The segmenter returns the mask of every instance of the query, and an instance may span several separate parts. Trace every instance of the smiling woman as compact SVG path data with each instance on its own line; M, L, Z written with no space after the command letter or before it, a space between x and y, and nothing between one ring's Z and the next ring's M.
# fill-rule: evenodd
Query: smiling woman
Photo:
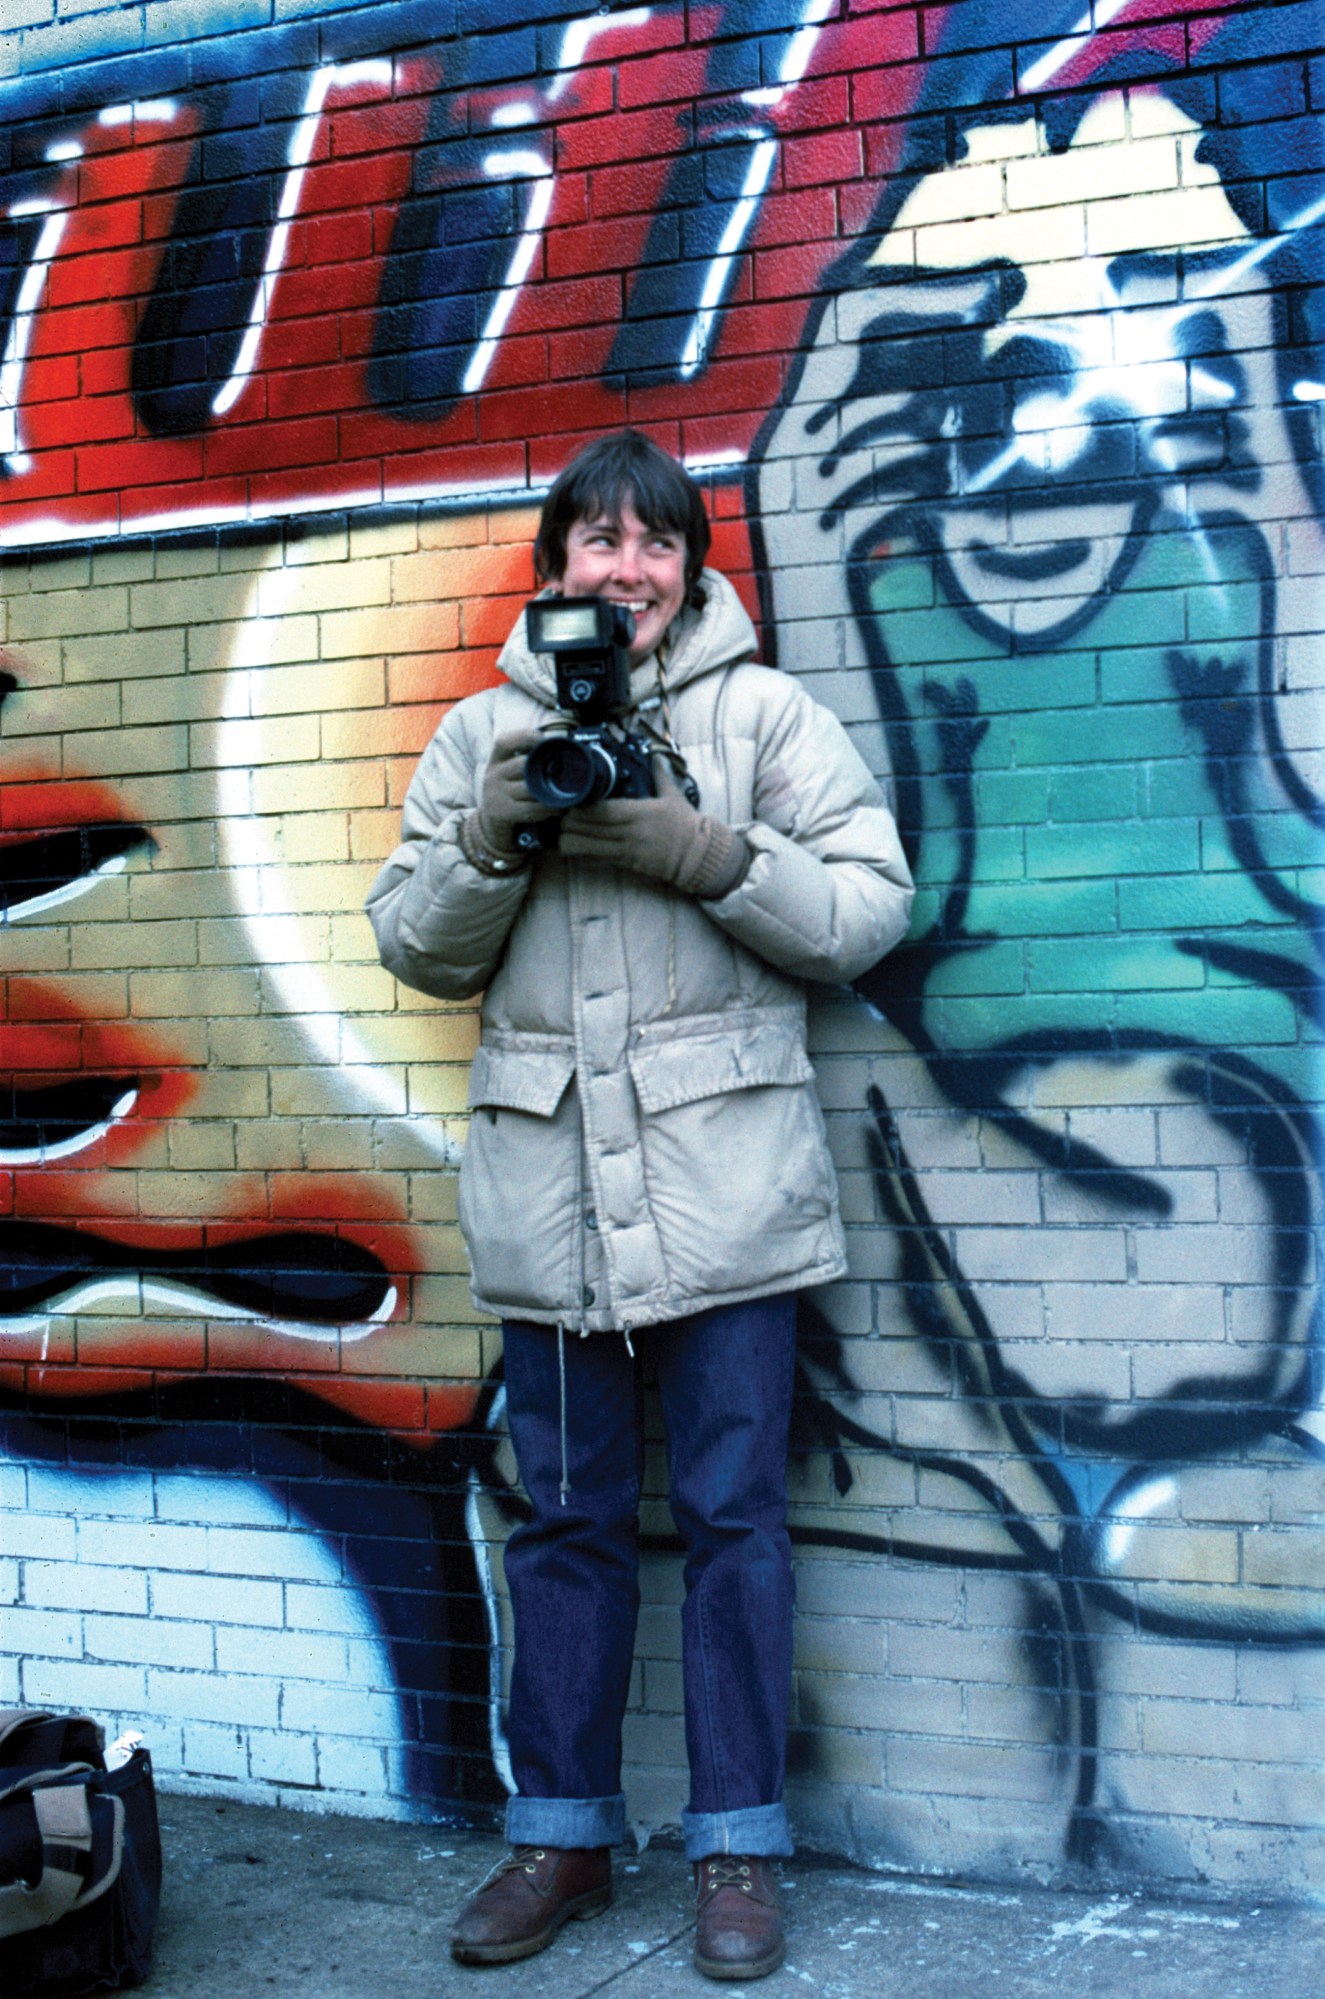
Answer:
M800 1560L792 1809L813 1843L902 1868L1021 1880L1104 1858L1112 1880L1320 1887L1325 1482L1319 1283L1325 719L1325 70L1318 8L1253 0L970 0L924 7L789 0L520 9L474 0L19 6L1 8L0 339L0 1703L73 1699L147 1729L172 1776L296 1797L484 1810L515 1775L502 1746L502 1544L521 1522L496 1335L471 1302L455 1162L500 1187L505 1274L561 1253L572 1308L632 1246L620 1158L592 1202L549 1150L543 1178L506 1164L503 1131L568 1117L567 1052L476 1045L479 997L425 999L383 972L360 901L397 838L410 773L450 707L496 683L496 654L536 584L528 553L540 501L589 441L629 424L702 479L720 571L757 627L767 694L831 706L894 811L919 887L908 942L854 983L811 990L809 1053L841 1196L849 1275L800 1302L790 1529ZM736 1083L720 1047L672 1045L710 913L680 931L656 902L584 988L599 1019L643 989L676 1003L631 1049L615 1108L648 1099L652 1170ZM623 1738L631 1822L673 1824L685 1801L684 1686L663 1608L681 1595L650 1388L642 1641ZM676 595L674 519L635 488L629 512L574 496L586 537L541 568L634 610L644 646ZM743 841L796 842L806 810L780 759L753 776L754 736L691 773L719 833L699 850L661 793L669 867L711 885ZM773 1216L737 1199L748 1103L680 1191L710 1278L708 1220L765 1258L790 1242L821 1137L779 1128ZM560 827L568 865L640 854L623 793ZM556 949L530 934L538 1035L566 1011ZM799 1088L774 1032L749 1089ZM647 664L646 721L679 729Z

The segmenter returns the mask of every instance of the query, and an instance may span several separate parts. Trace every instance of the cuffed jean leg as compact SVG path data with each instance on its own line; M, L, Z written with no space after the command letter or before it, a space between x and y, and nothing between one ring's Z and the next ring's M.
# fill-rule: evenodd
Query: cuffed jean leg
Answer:
M515 1795L508 1800L505 1828L506 1838L512 1846L536 1846L562 1848L591 1848L624 1844L626 1833L625 1799L620 1792L610 1797L587 1799L556 1799Z
M642 1419L635 1363L619 1338L565 1336L568 1492L561 1494L561 1389L556 1328L507 1320L504 1341L508 1423L521 1479L532 1506L532 1519L513 1533L504 1557L516 1639L507 1732L516 1793L508 1805L507 1836L517 1844L592 1846L621 1843L626 1830L620 1777L622 1721L627 1700L639 1598L637 1525L642 1457Z
M686 1545L683 1672L692 1798L682 1820L689 1858L725 1851L774 1856L793 1852L782 1798L791 1677L794 1582L787 1525L786 1469L795 1353L795 1297L786 1294L693 1316L658 1330L658 1374L666 1425L672 1513Z

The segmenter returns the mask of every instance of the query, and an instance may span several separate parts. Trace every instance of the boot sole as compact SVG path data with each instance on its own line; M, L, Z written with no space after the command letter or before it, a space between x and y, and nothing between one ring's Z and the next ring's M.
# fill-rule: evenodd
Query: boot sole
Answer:
M764 1977L779 1968L785 1960L785 1941L761 1958L742 1963L736 1963L705 1958L696 1950L693 1954L693 1966L709 1979L720 1981L747 1981Z
M564 1924L571 1920L590 1920L606 1912L612 1901L611 1888L592 1891L564 1905L551 1922L533 1936L510 1943L477 1944L471 1945L451 1943L452 1959L461 1964L478 1965L508 1963L536 1955L551 1944Z

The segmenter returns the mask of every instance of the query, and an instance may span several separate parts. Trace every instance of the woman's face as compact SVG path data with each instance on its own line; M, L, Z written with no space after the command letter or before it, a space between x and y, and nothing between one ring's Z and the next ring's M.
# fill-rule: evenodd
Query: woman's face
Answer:
M601 514L593 520L576 520L568 531L566 564L559 588L568 597L597 596L628 606L635 616L635 637L628 654L633 665L653 654L686 599L686 548L685 537L677 531L647 527L627 499L615 515Z

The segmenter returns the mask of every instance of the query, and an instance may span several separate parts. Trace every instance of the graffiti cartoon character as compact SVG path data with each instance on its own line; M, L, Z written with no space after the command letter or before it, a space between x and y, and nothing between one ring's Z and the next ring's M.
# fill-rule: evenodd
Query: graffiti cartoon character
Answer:
M1321 1480L1313 1368L1318 1073L1311 1047L1320 916L1306 883L1321 854L1317 706L1305 641L1322 558L1316 367L1303 304L1325 206L1267 173L1236 103L1238 74L1221 81L1226 123L1203 123L1204 83L1094 90L966 118L947 157L925 138L814 310L801 366L764 439L754 483L783 665L816 678L864 735L858 685L872 686L920 893L910 943L890 968L858 983L889 1024L876 1033L879 1195L899 1241L885 1331L910 1336L931 1370L897 1406L896 1451L981 1493L999 1525L968 1536L973 1560L1010 1547L1028 1567L1070 1578L1058 1591L1080 1769L1072 1841L1086 1852L1097 1825L1098 1632L1136 1614L1152 1630L1304 1646L1323 1635L1309 1585L1322 1553L1309 1521ZM1301 1521L1293 1585L1263 1590L1241 1564L1227 1521L1249 1447L1275 1518ZM1115 1740L1109 1778L1118 1815L1145 1808ZM893 1346L855 1363L854 1386L883 1388Z

